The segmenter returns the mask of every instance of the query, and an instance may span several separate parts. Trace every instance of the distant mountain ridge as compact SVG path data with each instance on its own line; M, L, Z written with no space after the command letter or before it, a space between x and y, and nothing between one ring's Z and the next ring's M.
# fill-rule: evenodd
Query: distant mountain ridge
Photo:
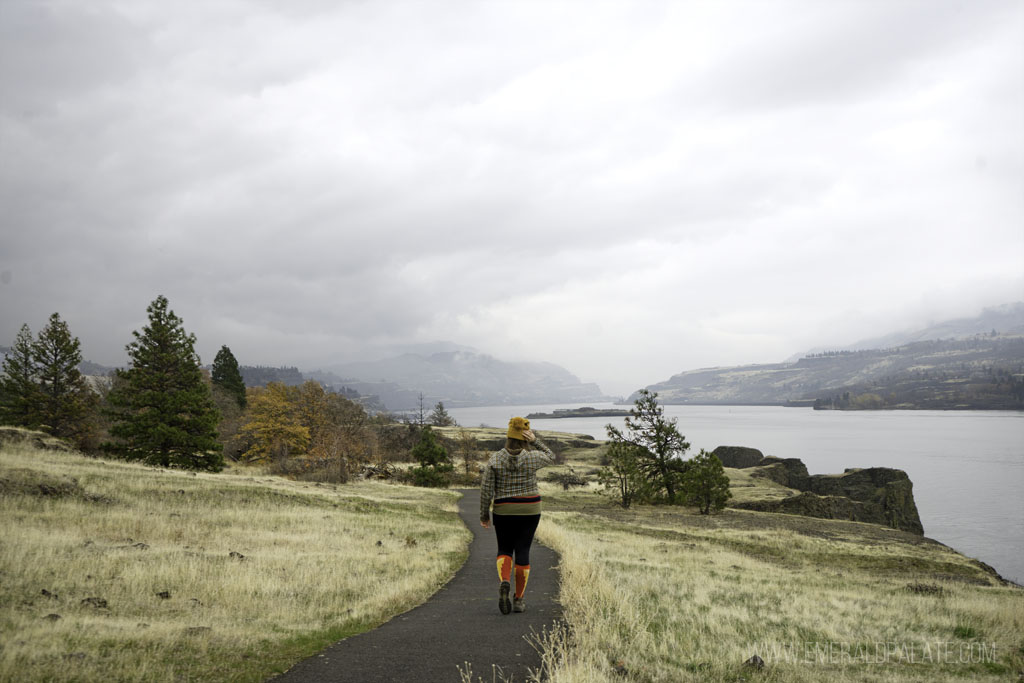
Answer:
M609 400L595 383L583 383L565 368L549 362L513 362L500 360L492 356L471 351L457 350L424 355L408 353L386 359L338 364L324 370L305 373L327 384L343 384L364 394L378 396L383 403L393 410L410 410L418 407L420 392L429 406L441 400L449 407L530 403L560 403Z
M915 342L894 349L834 352L803 358L796 362L695 370L678 374L666 381L648 386L665 404L752 404L775 405L800 404L813 405L816 401L846 394L844 407L855 407L857 395L886 395L898 388L914 388L916 394L892 406L884 402L863 407L1018 409L1024 406L1014 393L1018 385L1024 384L1024 336L999 336L963 340ZM954 385L960 385L965 391L951 394L947 390ZM995 394L1003 394L1005 400L993 400Z
M923 328L895 332L882 336L862 340L846 346L825 348L820 347L791 356L786 362L793 362L801 358L815 353L846 350L853 351L891 348L920 341L961 339L990 334L993 329L1000 335L1024 335L1024 302L1016 302L985 308L978 316L948 320L930 324Z
M857 344L894 342L888 346L865 349L844 349L806 355L795 362L700 369L680 373L665 381L647 386L649 390L658 392L660 401L669 404L796 404L835 407L843 409L897 408L975 408L1024 409L1024 304L1018 303L987 310L978 317L943 322L915 332L894 334ZM921 336L942 334L946 337L920 341Z
M919 341L961 339L982 335L988 335L994 330L997 334L1010 336L1017 335L1024 335L1024 301L984 309L978 316L949 320L931 324L927 327L909 332L902 332L860 341L849 347L849 350L862 350L892 347Z
M421 399L428 408L442 400L448 407L493 405L567 403L578 402L603 402L611 400L596 383L585 383L563 367L549 362L514 362L504 361L453 342L435 342L389 347L411 349L430 353L409 352L385 358L342 363L315 370L300 370L293 366L272 367L243 365L239 368L246 386L264 386L271 381L294 386L311 379L376 409L407 411L418 409ZM85 360L80 367L85 375L106 376L115 369ZM9 347L0 346L0 353L9 352Z

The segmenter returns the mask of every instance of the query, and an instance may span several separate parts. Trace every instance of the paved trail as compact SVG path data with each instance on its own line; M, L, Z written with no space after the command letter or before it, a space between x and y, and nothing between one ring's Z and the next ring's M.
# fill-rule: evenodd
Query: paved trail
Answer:
M474 534L468 560L451 581L424 604L396 617L378 628L337 642L319 654L300 662L283 674L272 679L272 683L376 683L413 681L417 683L458 683L462 680L459 668L471 663L474 683L480 678L486 683L505 681L526 682L529 669L539 670L540 657L524 636L550 628L559 617L557 557L552 550L535 543L531 551L531 573L526 594L528 608L525 613L502 615L497 607L498 583L495 565L496 545L493 529L483 529L479 523L479 490L465 491L459 503L459 514ZM495 676L493 667L500 667L500 674Z

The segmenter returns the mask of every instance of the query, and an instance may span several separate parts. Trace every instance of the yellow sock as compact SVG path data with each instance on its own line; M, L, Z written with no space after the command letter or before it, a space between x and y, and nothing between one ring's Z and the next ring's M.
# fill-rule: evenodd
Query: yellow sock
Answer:
M515 597L521 599L524 594L530 571L530 565L517 565L515 567L516 584L515 591Z
M513 560L511 556L505 555L499 555L497 558L497 568L500 579L500 581L510 581Z

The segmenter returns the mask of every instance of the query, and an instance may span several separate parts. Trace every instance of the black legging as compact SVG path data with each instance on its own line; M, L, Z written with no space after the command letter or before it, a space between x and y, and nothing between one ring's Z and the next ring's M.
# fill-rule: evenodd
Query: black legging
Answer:
M492 517L498 545L498 555L514 556L514 563L521 566L530 565L529 554L532 541L540 519L540 514L532 515L507 515L493 514Z

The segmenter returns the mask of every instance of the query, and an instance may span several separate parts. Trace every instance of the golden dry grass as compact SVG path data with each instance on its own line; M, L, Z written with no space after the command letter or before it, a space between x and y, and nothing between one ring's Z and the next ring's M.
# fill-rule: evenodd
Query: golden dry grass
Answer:
M191 474L7 444L0 451L0 517L4 524L0 555L0 681L77 680L258 681L342 637L365 630L427 599L463 562L470 535L456 515L456 493L366 482L335 487L299 483L239 470L239 474Z
M901 532L871 525L733 510L708 518L688 509L661 507L620 510L592 490L566 492L547 484L542 491L548 503L537 537L561 553L562 599L569 635L547 639L545 655L553 683L721 681L875 682L964 680L1012 681L1024 667L1024 589L1003 585L971 560L942 545ZM760 672L742 664L756 653L768 663Z
M241 469L221 475L192 475L9 445L0 451L1 517L0 558L0 680L257 680L349 633L370 627L428 597L460 564L470 536L455 516L455 493L371 483L335 487L291 482ZM1024 666L1024 589L1003 585L977 564L946 547L903 532L872 525L728 509L709 518L684 508L648 507L623 510L598 493L596 485L565 491L555 484L541 484L547 506L538 537L561 553L561 598L569 630L544 638L544 658L554 683L718 681L874 682L1016 680ZM771 482L733 477L734 495L773 496ZM571 463L578 473L594 466L596 453L582 449ZM760 672L742 665L754 653L768 663ZM94 596L108 601L105 608L82 602ZM43 483L53 495L25 492Z
M729 479L729 485L732 496L730 504L742 502L769 500L781 500L799 493L798 491L788 488L769 479L762 477L753 477L748 470L743 469L723 468Z

